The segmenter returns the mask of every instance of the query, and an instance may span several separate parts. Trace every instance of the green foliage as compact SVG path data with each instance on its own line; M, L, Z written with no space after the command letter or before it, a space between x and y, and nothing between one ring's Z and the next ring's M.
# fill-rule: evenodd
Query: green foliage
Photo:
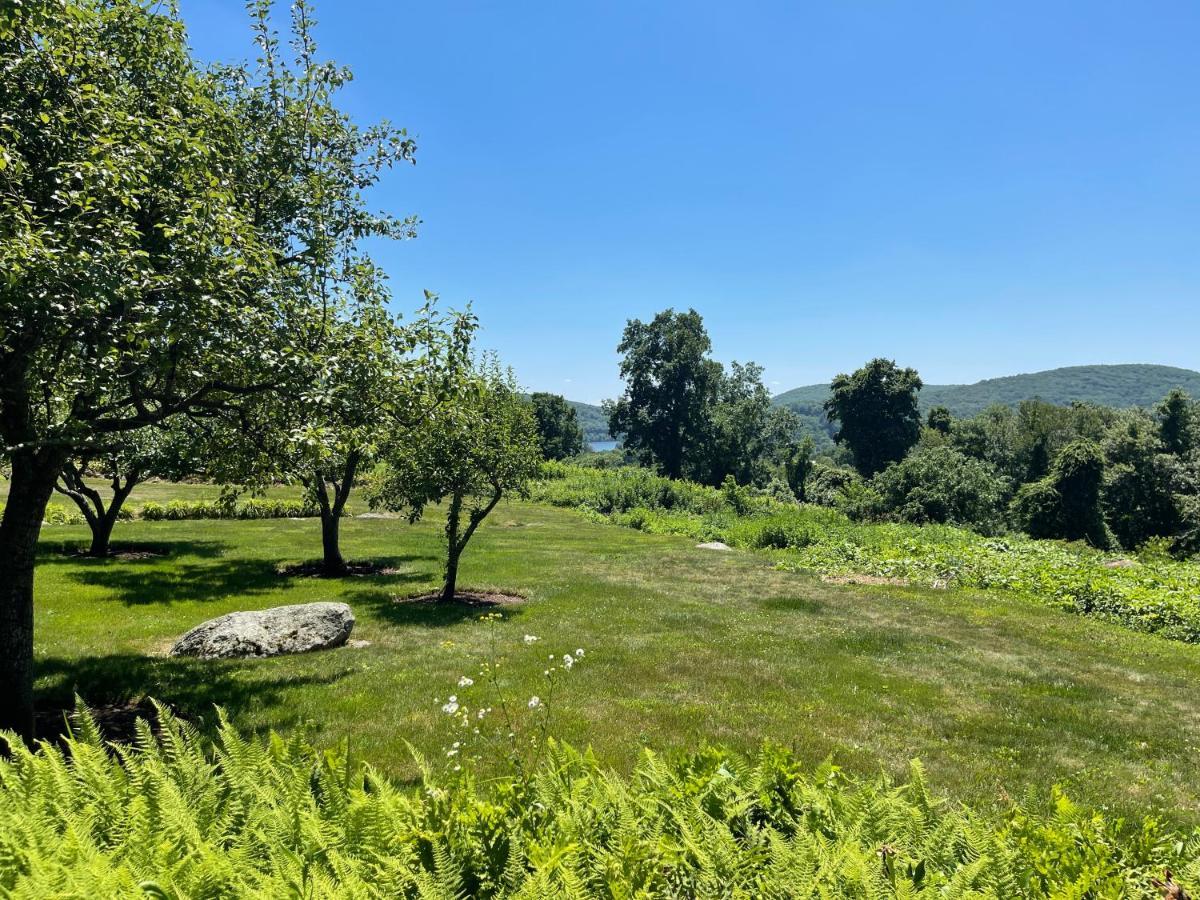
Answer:
M1200 876L1200 836L1172 831L1152 820L1130 825L1076 805L1056 790L1050 802L1017 806L989 819L931 796L922 767L913 762L906 782L852 780L831 763L808 772L785 750L767 745L752 759L709 748L666 759L646 750L628 777L602 770L591 756L552 742L547 759L531 775L478 782L469 774L439 778L427 767L419 789L400 789L340 751L318 752L296 737L243 738L224 720L211 746L161 708L162 742L141 722L134 746L111 751L84 710L67 745L31 751L10 738L11 758L0 762L0 891L14 899L52 896L359 897L794 897L1025 898L1145 896L1164 866L1189 886Z
M927 416L926 422L926 426L931 429L942 434L949 434L953 421L953 416L950 410L945 406L939 405L931 408Z
M879 497L879 512L886 517L917 524L950 524L973 528L985 534L1002 531L1004 509L1009 485L988 464L966 456L950 447L942 446L920 449L876 476L870 485Z
M542 457L547 460L560 460L578 455L583 449L583 433L578 422L576 410L562 396L543 392L535 392L530 396L537 428Z
M532 485L532 498L552 505L588 509L603 515L627 512L635 508L677 511L701 515L719 512L727 506L722 492L709 487L657 475L643 468L627 466L614 469L590 469L572 465L547 463L541 467L539 480Z
M739 484L767 484L795 437L799 422L790 411L772 407L770 396L762 382L761 366L733 362L728 370L708 356L712 346L700 316L693 309L684 314L667 309L648 324L635 319L628 322L618 351L623 354L621 373L627 387L619 401L607 404L612 434L623 437L623 448L635 460L673 478L685 477L715 486L731 475Z
M830 396L825 405L827 417L840 425L835 440L849 447L853 455L856 468L865 476L871 476L902 458L918 440L921 425L917 398L923 384L914 368L901 369L892 361L876 358L850 375L840 374L831 383Z
M578 401L568 400L567 402L575 412L578 424L582 431L585 443L591 443L612 440L609 430L608 418L603 409L599 406Z
M381 454L384 464L377 471L369 492L371 505L406 512L414 523L421 517L427 505L447 500L446 526L447 554L443 598L449 600L454 596L459 558L477 528L504 496L523 496L538 469L540 454L537 429L531 407L522 398L511 376L490 360L468 382L468 388L457 401L432 408L420 427L384 438Z
M827 507L842 507L846 501L848 494L862 484L861 476L852 469L816 460L806 483L806 498L808 502Z
M1160 436L1163 445L1168 452L1181 457L1187 456L1200 445L1200 417L1197 413L1197 405L1186 392L1178 388L1173 388L1156 408L1160 418Z
M1012 512L1019 526L1034 537L1084 540L1099 548L1107 548L1112 542L1103 514L1101 495L1105 464L1101 449L1091 441L1081 440L1069 444L1055 459L1049 475L1039 481L1022 486L1013 501Z
M622 356L620 373L627 386L621 398L604 406L609 418L609 429L642 464L656 466L661 473L675 479L683 476L690 461L694 465L705 459L711 409L722 376L720 364L709 358L711 343L700 316L694 309L681 314L671 309L658 313L649 324L636 319L628 321L617 349Z
M1178 456L1165 451L1157 431L1147 417L1130 418L1126 428L1117 430L1105 445L1106 467L1103 494L1106 520L1121 546L1134 550L1151 538L1176 535L1182 527L1180 494L1187 489L1184 466Z
M815 446L813 438L806 435L800 442L792 444L787 451L784 463L784 475L788 486L794 498L801 502L807 502L807 483L813 470Z

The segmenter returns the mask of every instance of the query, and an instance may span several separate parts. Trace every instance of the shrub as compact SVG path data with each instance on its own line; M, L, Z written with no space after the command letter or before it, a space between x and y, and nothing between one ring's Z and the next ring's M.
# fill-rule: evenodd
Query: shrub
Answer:
M1003 512L1007 491L1007 482L987 463L971 458L948 446L932 446L916 450L903 460L877 475L870 484L878 496L878 508L884 517L916 524L952 524L970 527L985 534L994 534L1003 528Z
M846 489L850 486L861 483L861 477L853 469L833 465L819 460L813 463L812 469L806 482L805 495L808 502L827 507L836 507L844 501Z
M56 503L48 503L42 519L46 524L59 525L82 524L85 520L77 508L69 508Z
M319 516L319 511L314 502L291 499L272 499L251 498L236 503L223 500L213 501L204 500L194 501L172 500L165 505L151 501L142 505L138 511L138 516L145 521L219 519L241 519L245 520L287 518L307 518Z
M142 721L134 746L110 753L86 716L66 746L30 750L13 738L10 759L0 761L0 894L15 897L81 896L328 897L806 897L1015 898L1150 896L1150 878L1167 866L1187 886L1200 879L1200 834L1176 832L1151 819L1131 826L1075 805L1056 790L1049 805L1037 802L986 817L930 796L921 766L914 762L906 782L853 780L830 763L810 772L785 750L767 746L751 759L711 748L664 759L646 750L629 777L602 770L592 756L550 742L547 756L532 773L479 782L468 772L437 775L426 765L420 786L400 788L338 751L317 751L296 737L243 738L224 720L212 745L161 710L161 744Z

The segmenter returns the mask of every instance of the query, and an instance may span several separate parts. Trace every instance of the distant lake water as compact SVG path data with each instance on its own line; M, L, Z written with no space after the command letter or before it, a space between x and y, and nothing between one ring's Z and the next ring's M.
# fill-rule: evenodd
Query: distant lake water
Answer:
M602 452L612 450L618 446L618 442L609 440L611 441L597 441L589 442L590 449L594 452Z

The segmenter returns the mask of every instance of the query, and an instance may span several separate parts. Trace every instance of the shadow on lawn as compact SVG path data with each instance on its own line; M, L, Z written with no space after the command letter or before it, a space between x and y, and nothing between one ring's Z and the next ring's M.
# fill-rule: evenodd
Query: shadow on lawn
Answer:
M109 556L101 558L85 556L91 541L84 539L60 539L48 540L43 537L39 545L38 565L53 565L66 563L99 567L133 564L145 565L188 556L208 559L221 556L229 545L220 541L199 540L155 541L112 541Z
M221 707L235 720L247 711L280 707L296 687L311 685L331 685L355 670L349 667L322 674L300 674L266 660L243 661L201 660L141 656L134 654L117 654L74 659L55 657L40 659L37 664L38 685L36 700L42 719L54 727L55 711L74 709L76 693L89 705L100 706L129 703L149 696L167 705L184 718L209 727L216 723L215 706ZM271 715L273 727L298 724L299 715ZM328 652L353 653L352 649Z
M436 628L453 626L464 622L475 621L488 614L497 613L506 619L520 615L521 605L478 606L459 602L444 603L439 601L425 602L406 599L405 595L381 587L377 589L365 587L344 594L342 598L354 608L369 608L375 617L397 627L417 627ZM433 591L438 587L431 579L418 573L411 580L415 582L424 582Z
M95 564L67 574L80 583L103 588L113 593L113 598L130 606L171 603L178 601L195 601L218 600L232 596L245 596L277 589L287 581L276 570L274 563L268 560L236 559L213 564L191 563L148 559L125 561L96 560Z

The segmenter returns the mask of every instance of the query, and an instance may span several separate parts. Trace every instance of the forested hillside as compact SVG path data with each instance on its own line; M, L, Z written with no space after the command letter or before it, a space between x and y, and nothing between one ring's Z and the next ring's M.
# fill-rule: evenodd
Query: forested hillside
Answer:
M1193 396L1200 396L1200 372L1169 366L1137 364L1062 367L1041 372L993 378L967 385L944 385L926 384L919 395L923 410L943 404L957 417L971 416L996 403L1014 406L1024 399L1039 398L1058 405L1078 401L1117 408L1154 406L1172 388L1180 387ZM792 409L801 416L814 434L828 435L830 431L821 406L830 394L827 383L799 387L776 396L773 403Z
M583 432L585 442L606 441L611 439L609 431L607 418L599 406L576 401L568 401L576 411L578 423Z

